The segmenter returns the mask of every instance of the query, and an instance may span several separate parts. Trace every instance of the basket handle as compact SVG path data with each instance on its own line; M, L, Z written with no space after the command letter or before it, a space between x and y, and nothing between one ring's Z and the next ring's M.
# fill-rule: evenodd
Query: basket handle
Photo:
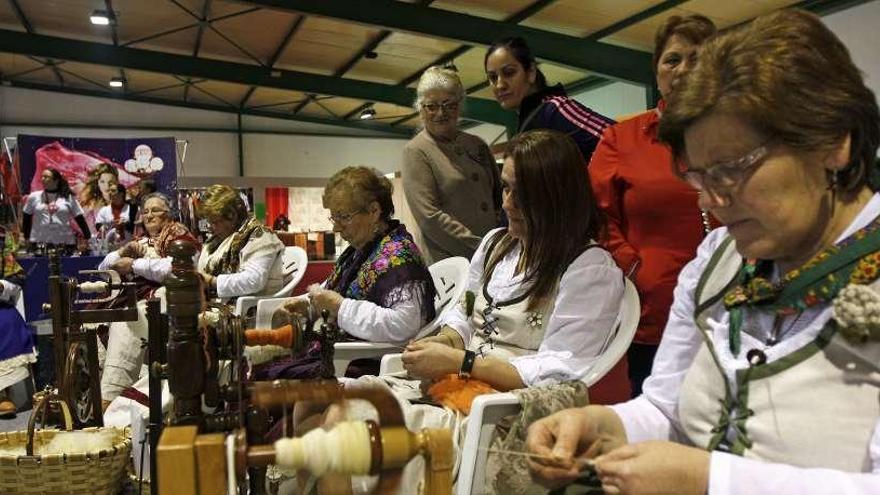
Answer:
M26 456L33 456L33 448L36 418L42 413L41 428L45 428L46 424L46 414L51 403L54 402L59 404L63 415L65 430L68 431L72 430L73 422L68 404L64 400L60 400L56 394L46 391L36 405L28 421L26 452Z

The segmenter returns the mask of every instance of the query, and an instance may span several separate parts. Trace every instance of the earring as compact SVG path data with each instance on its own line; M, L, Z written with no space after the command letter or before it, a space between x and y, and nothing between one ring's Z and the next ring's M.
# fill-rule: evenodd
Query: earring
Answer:
M833 215L835 211L836 197L839 181L839 170L835 170L831 171L828 182L829 182L827 189L831 192L831 214Z

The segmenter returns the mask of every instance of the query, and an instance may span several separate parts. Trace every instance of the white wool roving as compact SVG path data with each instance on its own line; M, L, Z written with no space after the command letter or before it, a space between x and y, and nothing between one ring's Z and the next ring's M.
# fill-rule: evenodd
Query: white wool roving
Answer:
M43 446L39 450L39 454L65 454L95 452L102 450L108 450L112 449L116 433L115 429L104 429L96 431L69 431L58 432L49 443Z
M318 478L328 472L343 474L365 475L369 473L371 461L370 433L365 422L356 421L338 423L332 430L328 431L318 428L310 431L301 438L285 438L275 442L276 464L285 468L306 469Z

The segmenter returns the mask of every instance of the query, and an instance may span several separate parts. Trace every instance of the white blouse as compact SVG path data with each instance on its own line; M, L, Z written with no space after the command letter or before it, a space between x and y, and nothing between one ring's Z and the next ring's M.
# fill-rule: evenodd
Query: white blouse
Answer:
M111 205L106 205L99 209L95 217L95 225L101 225L101 224L110 226L115 225ZM130 205L124 204L120 214L121 220L127 223L129 220Z
M624 276L608 252L598 247L586 250L573 261L561 277L553 307L546 324L544 339L535 354L512 358L509 363L517 370L525 386L541 385L567 380L578 380L586 376L596 360L609 332L613 330L624 293ZM510 300L522 295L528 289L523 284L524 273L515 273L520 251L517 246L498 262L486 287L488 294L496 301ZM501 229L494 229L483 238L470 263L467 290L476 293L482 290L483 269L488 240ZM466 315L460 303L444 316L444 323L458 332L466 344L477 330Z
M686 266L680 274L669 319L649 377L644 383L642 396L628 402L612 406L623 422L630 443L649 440L673 440L682 441L678 407L682 383L691 364L702 344L702 337L694 322L694 293L700 277L713 253L727 235L727 228L720 228L713 231L698 248L697 257ZM766 462L717 451L711 453L709 495L876 494L880 493L880 419L877 420L869 447L873 474L851 473L829 469L803 468ZM779 343L766 350L767 362L773 362L814 340L831 316L831 307L826 305L807 310L794 322L791 317L780 327L786 329ZM731 379L735 372L749 366L744 351L733 357L727 345L718 345L716 349L730 385L736 394L736 380ZM840 242L868 224L880 214L880 194L876 194L836 242ZM764 338L742 333L742 349L763 346ZM768 334L773 324L772 314L755 322ZM710 324L727 326L726 314L722 320Z
M54 193L47 193L43 191L34 191L28 195L23 208L24 213L33 216L32 226L29 242L60 244L75 244L76 240L70 222L76 217L84 214L80 205L74 197L63 198Z

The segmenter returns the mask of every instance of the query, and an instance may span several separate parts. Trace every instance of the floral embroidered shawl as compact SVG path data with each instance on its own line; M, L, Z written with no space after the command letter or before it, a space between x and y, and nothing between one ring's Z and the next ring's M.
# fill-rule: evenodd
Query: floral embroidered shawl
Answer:
M237 231L232 234L232 240L225 252L218 254L220 259L209 261L206 267L208 273L214 276L238 272L241 258L240 253L247 244L253 240L260 240L263 236L272 233L255 217L251 217L242 224ZM212 256L223 243L223 239L212 238L207 241L206 246L208 256ZM276 243L266 242L268 248L274 249Z
M391 220L388 229L360 250L350 247L343 252L326 283L326 287L339 293L344 297L359 300L367 300L386 308L409 297L409 292L400 289L407 286L415 287L421 301L423 322L426 323L436 316L433 302L436 292L432 279L418 248L411 235L399 221Z

